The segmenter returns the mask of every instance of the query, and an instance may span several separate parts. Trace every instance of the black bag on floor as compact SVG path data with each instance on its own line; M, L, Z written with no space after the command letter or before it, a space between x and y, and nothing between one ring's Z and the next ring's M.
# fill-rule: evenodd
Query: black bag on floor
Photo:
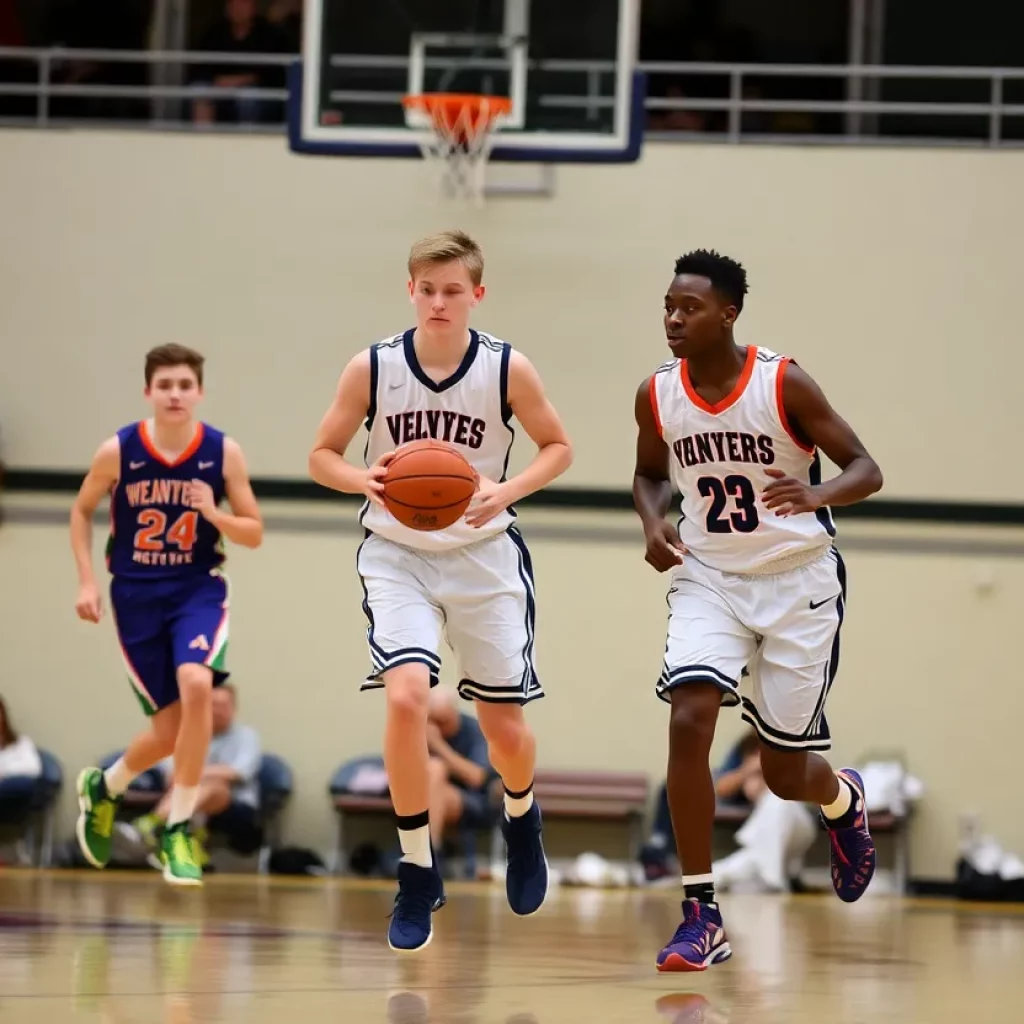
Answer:
M322 859L312 850L295 847L285 847L272 851L269 861L269 870L271 874L288 875L303 875L318 876L327 874L327 868Z

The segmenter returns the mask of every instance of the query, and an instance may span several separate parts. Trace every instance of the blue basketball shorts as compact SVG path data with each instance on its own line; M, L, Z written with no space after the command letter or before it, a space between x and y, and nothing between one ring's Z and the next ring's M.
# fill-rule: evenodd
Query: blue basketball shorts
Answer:
M207 665L213 672L215 686L223 683L228 676L225 666L229 628L229 583L219 569L198 576L165 580L113 579L111 586L111 605L117 634L129 679L145 713L151 715L179 701L177 671L183 664Z

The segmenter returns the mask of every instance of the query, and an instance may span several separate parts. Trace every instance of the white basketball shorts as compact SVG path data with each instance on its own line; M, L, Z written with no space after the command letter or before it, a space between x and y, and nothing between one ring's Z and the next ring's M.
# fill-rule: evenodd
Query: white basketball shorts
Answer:
M405 663L424 663L429 669L431 686L436 685L441 667L440 646L442 631L457 660L460 695L466 699L523 704L543 696L534 661L535 599L531 558L523 538L514 526L505 532L464 547L439 552L411 549L371 533L362 543L357 554L357 567L364 590L363 608L369 621L367 636L373 669L361 689L382 688L384 673Z
M743 716L767 745L780 749L828 750L832 742L823 709L838 666L840 647L839 636L846 596L846 569L838 550L831 548L819 558L801 567L770 575L741 575L717 571L688 556L673 574L668 600L670 610L664 667L656 689L659 697L670 702L673 689L694 683L712 683L722 691L723 706L742 704ZM750 673L740 690L745 668Z

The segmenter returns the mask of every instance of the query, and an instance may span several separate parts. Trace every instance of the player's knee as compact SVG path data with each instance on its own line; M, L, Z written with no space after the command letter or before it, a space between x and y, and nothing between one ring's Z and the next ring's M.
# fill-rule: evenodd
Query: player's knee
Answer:
M670 741L673 752L692 752L706 756L713 741L720 703L720 694L700 691L695 687L682 686L673 692L670 722Z
M411 725L425 725L427 717L429 690L429 672L425 665L412 664L402 666L388 672L385 679L385 690L388 715L393 719Z
M761 756L761 768L765 783L775 795L784 800L802 800L806 786L806 753L802 751L785 752L773 750L763 749Z
M528 741L531 732L519 705L494 705L488 706L488 712L479 714L479 720L490 750L498 754L499 759L504 760L514 759L518 756Z
M181 700L184 705L193 705L212 702L213 675L212 670L203 665L193 664L187 664L179 667L177 671L177 679L179 692Z

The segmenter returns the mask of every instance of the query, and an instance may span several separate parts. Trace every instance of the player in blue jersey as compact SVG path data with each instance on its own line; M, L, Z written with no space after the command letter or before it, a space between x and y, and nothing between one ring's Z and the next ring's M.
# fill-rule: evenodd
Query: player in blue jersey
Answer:
M188 826L194 813L221 809L207 806L202 779L212 728L211 689L228 678L224 666L228 638L229 590L223 571L223 538L255 549L262 541L262 521L239 444L192 415L203 394L203 356L181 345L169 344L150 350L145 361L145 394L153 408L153 418L124 427L99 447L71 512L71 541L80 580L76 611L83 621L100 622L103 608L92 560L92 520L100 501L110 495L111 527L107 548L112 613L129 678L150 723L110 769L85 768L77 779L80 813L76 835L85 858L96 867L104 867L110 858L113 823L118 804L132 779L173 753L174 774L169 817L160 841L165 880L176 885L201 885L202 873ZM225 497L232 512L219 508Z

